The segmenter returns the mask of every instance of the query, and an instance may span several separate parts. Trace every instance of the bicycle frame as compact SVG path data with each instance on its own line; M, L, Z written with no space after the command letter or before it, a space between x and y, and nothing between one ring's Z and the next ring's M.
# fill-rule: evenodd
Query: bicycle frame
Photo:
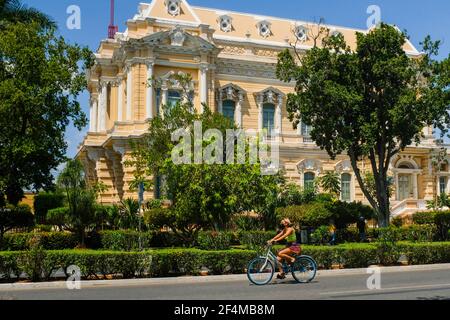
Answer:
M268 246L267 250L267 254L265 256L266 261L265 262L263 266L261 267L260 272L262 272L266 267L269 260L274 264L274 268L275 267L278 265L277 256L274 254L273 254L271 250L272 246Z

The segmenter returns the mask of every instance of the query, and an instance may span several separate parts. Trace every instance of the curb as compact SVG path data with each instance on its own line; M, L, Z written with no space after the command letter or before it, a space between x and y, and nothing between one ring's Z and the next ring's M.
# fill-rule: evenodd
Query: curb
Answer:
M81 288L116 287L130 286L161 285L186 284L190 284L218 282L228 282L247 281L247 274L240 274L238 275L197 276L188 276L172 278L157 278L137 279L115 280L102 280L80 281ZM53 282L0 284L0 291L23 290L54 289L67 289L66 281L55 281ZM450 270L450 264L436 264L432 265L399 266L389 267L369 266L372 267L379 267L381 271L385 273L408 272L428 270ZM363 275L367 274L367 268L360 268L358 269L320 270L318 270L317 277L349 276L352 275Z

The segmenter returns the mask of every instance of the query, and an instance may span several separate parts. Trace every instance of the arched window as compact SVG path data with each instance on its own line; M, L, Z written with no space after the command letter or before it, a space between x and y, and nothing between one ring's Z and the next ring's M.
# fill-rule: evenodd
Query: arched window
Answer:
M343 173L341 176L341 200L343 201L350 202L351 200L351 175L347 173Z
M235 116L235 102L231 100L225 100L224 102L223 100L222 111L223 115L229 119L233 122L234 122Z
M308 172L304 173L304 189L307 190L314 190L315 186L315 174L311 172Z
M274 105L270 103L267 103L263 105L263 128L264 130L265 128L270 136L272 132L275 128L275 105Z

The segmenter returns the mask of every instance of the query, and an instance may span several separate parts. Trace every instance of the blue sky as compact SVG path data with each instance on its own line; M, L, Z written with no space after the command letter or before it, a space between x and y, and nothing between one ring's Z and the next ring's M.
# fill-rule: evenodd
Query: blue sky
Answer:
M230 0L223 1L203 0L187 0L192 5L210 7L219 9L252 13L300 20L313 21L323 17L328 24L365 29L368 16L366 12L369 5L378 5L381 10L381 17L384 22L394 24L407 31L411 38L411 42L420 50L420 42L429 34L435 40L442 40L440 59L449 55L450 49L450 1L444 0L330 0ZM69 41L89 46L94 52L98 47L100 40L106 38L109 21L109 0L22 0L25 4L37 8L51 16L58 22L60 34ZM124 31L126 20L133 17L140 2L150 2L152 1L116 0L116 23L119 27L119 31ZM80 132L73 128L69 128L66 136L68 143L68 156L73 157L87 130ZM69 15L66 11L70 5L78 5L81 10L81 30L69 30L66 26L66 22ZM84 92L79 98L85 112L89 113L88 93Z

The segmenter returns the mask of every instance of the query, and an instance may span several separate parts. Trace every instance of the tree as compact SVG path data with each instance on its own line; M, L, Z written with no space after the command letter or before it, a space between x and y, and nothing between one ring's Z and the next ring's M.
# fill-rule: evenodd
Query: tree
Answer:
M341 191L341 185L340 187L341 182L340 179L339 174L333 171L327 171L326 173L319 178L319 184L322 188L325 191L337 197L338 197Z
M80 131L86 124L87 120L76 98L87 86L84 70L91 65L91 52L86 48L68 44L62 37L57 37L53 29L42 29L38 23L18 23L4 25L0 33L0 125L2 129L0 135L0 197L6 196L10 204L17 204L23 197L23 189L50 189L53 184L52 172L64 161L67 147L64 137L64 132L71 121Z
M236 129L231 121L220 114L211 112L208 107L204 105L204 112L200 114L194 111L191 103L183 104L179 103L171 108L164 108L164 116L155 118L150 121L148 134L140 141L134 145L132 158L128 165L134 165L144 159L146 166L146 177L164 177L164 194L172 203L170 213L172 226L176 226L178 235L186 241L191 241L199 230L203 228L212 228L218 230L226 228L233 214L243 212L254 211L266 217L269 213L264 211L267 205L267 200L272 194L276 198L277 190L277 185L280 180L279 175L267 176L261 175L261 163L249 164L247 155L245 163L239 164L219 163L209 163L205 161L194 165L195 151L187 156L187 163L173 163L172 153L177 153L179 145L188 139L194 144L195 139L194 132L195 122L201 122L202 146L204 151L210 146L220 143L217 137L204 138L204 134L210 129L216 129L225 138L227 129ZM179 141L173 142L170 135L178 129L184 130L185 134ZM228 152L236 152L236 150L224 150L224 155ZM220 153L213 152L215 156L221 157Z
M15 206L0 207L0 249L2 246L3 238L5 233L15 228L29 227L34 225L34 219L33 215L29 206L25 205L21 205L13 207Z
M365 34L357 33L356 50L351 50L341 35L325 36L322 42L323 46L313 48L301 56L301 63L297 64L291 52L286 50L280 54L277 69L277 77L284 81L296 81L296 92L288 96L287 109L291 120L296 127L300 121L312 126L311 138L334 159L339 154L346 152L350 159L355 175L364 195L377 213L381 226L389 225L389 183L387 175L391 158L415 142L420 142L423 128L428 125L433 125L441 129L443 134L448 131L449 117L447 112L450 101L450 59L439 62L432 59L438 53L439 42L432 42L428 36L423 44L424 54L417 58L410 58L405 52L406 35L394 27L384 24ZM370 194L357 163L362 160L368 160L374 177L376 194Z
M87 183L82 163L78 160L69 160L66 164L66 166L59 176L57 182L59 187L65 192L68 211L68 219L67 221L70 226L70 228L80 236L80 242L82 247L85 247L86 229L95 225L96 223L96 193Z
M7 23L30 23L35 22L39 24L42 28L56 28L56 24L50 17L34 8L29 8L24 5L18 0L0 0L0 28L4 27Z

